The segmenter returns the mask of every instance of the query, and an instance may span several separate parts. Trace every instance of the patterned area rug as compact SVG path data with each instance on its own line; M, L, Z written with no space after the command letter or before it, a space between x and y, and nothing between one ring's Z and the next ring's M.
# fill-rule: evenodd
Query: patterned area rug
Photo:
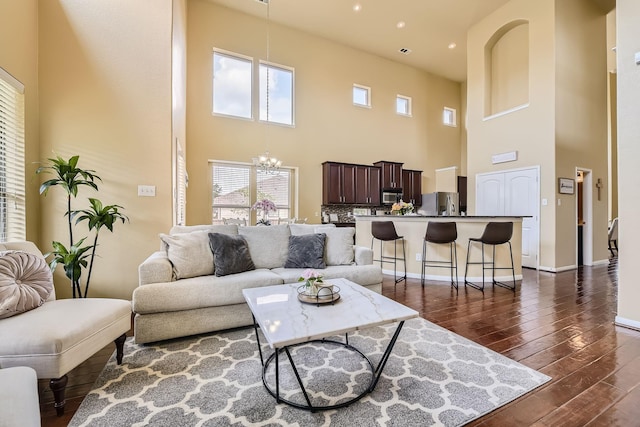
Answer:
M153 346L135 344L130 340L126 342L124 363L118 367L112 357L71 421L70 426L225 426L229 425L370 426L458 426L463 425L519 397L548 381L549 377L422 319L413 319L406 322L380 379L374 391L346 408L313 413L275 402L262 383L262 371L253 328L166 341ZM291 353L314 404L333 404L357 395L369 383L370 374L363 357L336 345L313 343L292 348ZM369 356L375 367L397 325L392 324L360 331L349 335L349 343ZM302 398L286 356L280 356L280 380L281 394L294 401ZM272 385L274 375L271 368L267 373L267 382ZM263 351L267 356L272 351L263 345Z

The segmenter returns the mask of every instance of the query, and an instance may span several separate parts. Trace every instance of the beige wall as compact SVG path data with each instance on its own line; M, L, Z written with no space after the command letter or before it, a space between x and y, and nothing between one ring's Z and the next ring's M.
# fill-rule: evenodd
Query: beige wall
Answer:
M591 193L593 218L592 222L593 238L593 261L608 262L607 239L608 200L607 191L608 162L607 157L607 87L606 16L599 7L588 1L580 0L556 0L556 75L555 79L556 176L575 178L576 167L591 170L593 186L583 190ZM556 267L570 266L576 264L576 251L577 195L558 195L561 205L556 207ZM600 201L595 183L601 178Z
M114 0L106 2L89 2L82 0L40 1L39 20L40 131L42 159L57 154L67 158L78 153L81 167L95 170L103 179L99 193L83 190L73 208L86 208L85 198L96 196L105 203L123 205L131 223L116 225L114 232L102 231L98 259L94 267L90 295L129 298L137 283L137 268L141 261L159 247L157 234L169 229L171 222L171 54L172 2L168 0ZM41 201L42 209L39 213L42 225L40 245L45 252L52 240L68 241L63 214L65 209L63 192L56 187ZM70 288L64 275L58 271L55 277L57 295L70 296ZM156 185L156 197L137 197L137 184Z
M486 77L491 80L487 83L491 90L490 101L491 109L488 115L496 114L527 103L529 99L529 27L527 23L521 23L499 37L495 44L487 46L485 61L489 61L491 73Z
M558 195L557 190L557 176L573 178L577 167L593 170L594 185L599 177L603 184L600 202L595 187L588 190L593 193L593 260L606 262L607 189L606 42L605 14L590 2L579 0L544 0L537 2L513 0L472 28L468 36L468 107L469 111L468 146L469 204L472 213L475 209L475 174L540 165L540 196L549 203L541 206L540 239L540 268L555 271L576 266L576 195ZM486 118L482 117L482 107L486 102L483 83L486 79L484 64L484 44L496 34L522 20L528 21L529 36L527 44L522 36L511 41L520 41L520 45L512 43L505 47L517 50L529 48L529 103L525 108ZM491 154L518 150L518 161L495 165L491 165ZM509 85L509 76L499 76L506 80L505 86Z
M37 242L39 237L40 203L38 192L39 182L30 178L35 170L34 163L38 161L40 157L39 137L38 82L38 0L0 0L0 66L25 86L25 144L26 186L26 238Z
M640 157L640 145L637 138L640 133L640 102L640 66L635 65L634 54L640 51L640 3L636 0L617 0L617 41L618 99L618 160L619 182L619 240L618 311L618 321L640 329L640 311L637 306L640 299L640 284L637 278L638 241L640 241L640 225L638 221L640 214L640 193L637 186L638 164Z
M554 145L555 137L554 130L555 120L554 113L555 91L553 82L555 78L554 35L554 0L542 0L534 2L526 0L513 0L471 28L468 34L467 68L468 72L467 90L468 114L467 140L468 198L469 214L475 213L475 174L540 165L540 196L551 201L549 205L541 207L540 265L553 268L555 264L555 214L554 203L556 190ZM516 21L529 20L529 54L530 60L529 103L526 108L485 119L484 115L485 95L485 44L500 30ZM492 165L491 155L518 150L518 161Z
M188 224L207 223L211 221L210 194L207 161L211 159L246 162L267 148L287 165L299 167L300 199L298 216L318 222L321 202L321 163L328 160L368 164L381 160L404 162L405 168L423 170L423 192L433 191L435 187L435 168L459 166L461 157L460 142L460 127L453 128L442 125L442 111L444 106L456 108L460 114L460 84L302 32L271 23L269 61L295 67L295 128L273 125L268 127L268 140L264 123L212 116L212 49L215 47L266 60L266 25L264 21L200 0L189 0L188 5L188 85L187 123L189 188L188 193ZM351 102L351 91L354 83L372 87L372 109L355 108ZM395 98L397 94L412 96L413 118L395 115Z

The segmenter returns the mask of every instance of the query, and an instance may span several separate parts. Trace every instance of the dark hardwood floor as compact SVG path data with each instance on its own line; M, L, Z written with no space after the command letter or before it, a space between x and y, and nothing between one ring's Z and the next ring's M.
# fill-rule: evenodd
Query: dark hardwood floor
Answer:
M538 389L470 424L474 426L640 426L640 332L618 327L613 324L616 309L617 281L617 259L613 258L609 266L585 267L578 270L555 274L525 270L523 282L514 293L506 289L487 287L484 292L462 287L458 294L446 284L430 281L423 289L418 280L411 279L394 287L393 280L386 277L383 286L383 294L419 311L422 317L553 377L551 381ZM66 426L114 349L109 346L69 373L66 413L64 417L56 418L52 403L53 399L46 380L40 382L42 426Z

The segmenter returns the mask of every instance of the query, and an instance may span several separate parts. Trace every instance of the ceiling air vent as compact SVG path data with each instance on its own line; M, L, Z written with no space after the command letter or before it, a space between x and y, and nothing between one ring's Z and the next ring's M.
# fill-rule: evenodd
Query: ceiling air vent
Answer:
M269 0L256 0L256 1L264 4L268 4L269 2Z
M399 52L405 55L409 55L412 51L410 49L406 48L403 48L399 49Z

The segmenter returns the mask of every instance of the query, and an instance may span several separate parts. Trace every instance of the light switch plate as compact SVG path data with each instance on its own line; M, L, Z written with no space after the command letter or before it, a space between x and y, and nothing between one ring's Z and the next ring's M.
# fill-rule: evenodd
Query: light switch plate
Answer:
M138 185L138 196L143 197L155 197L156 193L156 187L152 185Z

